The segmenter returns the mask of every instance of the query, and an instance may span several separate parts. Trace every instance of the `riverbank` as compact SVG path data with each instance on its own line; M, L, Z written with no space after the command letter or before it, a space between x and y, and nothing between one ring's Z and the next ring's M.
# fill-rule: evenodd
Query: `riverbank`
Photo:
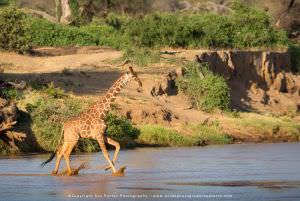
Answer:
M277 93L282 100L289 98L290 102L280 101L281 107L277 109L279 103L275 104L271 103L266 105L256 103L257 109L263 108L263 111L247 110L242 109L238 110L224 111L218 110L207 112L194 108L186 95L166 86L165 81L170 72L175 72L183 66L182 60L193 60L197 52L204 52L199 50L180 50L180 54L169 56L162 54L160 62L151 64L147 67L134 67L143 83L143 93L136 92L137 85L133 82L124 88L114 104L112 113L118 114L109 120L111 127L111 135L119 141L124 149L139 146L202 146L214 144L277 142L299 142L300 128L300 117L296 107L284 107L284 103L293 104L291 97L288 93ZM4 79L12 81L19 80L25 80L28 84L26 91L8 90L6 95L15 100L21 112L15 130L28 134L24 142L18 142L21 151L26 152L54 150L60 136L61 122L85 110L89 105L103 96L105 92L122 73L127 70L127 67L117 67L122 61L122 52L106 48L90 47L71 47L69 48L42 48L36 49L40 54L34 56L20 55L13 53L0 53L1 65L4 71ZM87 152L100 151L97 143L92 140L80 141L75 151L80 152ZM7 153L9 148L2 143L1 148L2 152Z

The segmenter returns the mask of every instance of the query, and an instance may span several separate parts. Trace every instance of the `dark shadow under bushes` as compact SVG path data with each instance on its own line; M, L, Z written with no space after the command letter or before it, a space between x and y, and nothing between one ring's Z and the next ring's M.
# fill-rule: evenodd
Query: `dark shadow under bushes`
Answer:
M300 72L300 44L290 44L288 49L288 53L289 52L291 56L292 70L294 73L299 74Z

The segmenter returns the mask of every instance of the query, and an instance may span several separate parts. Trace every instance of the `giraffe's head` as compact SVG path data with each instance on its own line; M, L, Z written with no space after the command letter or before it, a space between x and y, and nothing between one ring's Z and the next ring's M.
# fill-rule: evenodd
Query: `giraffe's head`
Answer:
M138 87L137 91L140 92L142 91L142 83L138 76L137 77L137 73L133 71L133 69L130 65L129 69L129 73L128 71L127 74L129 77L129 79L131 79L137 82L138 83Z

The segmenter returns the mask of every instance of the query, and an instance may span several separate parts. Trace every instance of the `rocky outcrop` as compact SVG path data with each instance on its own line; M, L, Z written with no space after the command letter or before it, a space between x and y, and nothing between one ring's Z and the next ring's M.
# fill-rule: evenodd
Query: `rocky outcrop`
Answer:
M291 73L291 64L290 55L284 51L241 51L237 50L213 51L209 51L203 50L197 55L197 59L200 63L207 64L212 71L225 77L231 89L231 95L233 100L233 104L236 106L245 108L245 106L260 110L263 109L267 110L271 107L295 108L300 104L300 86L299 78Z
M17 141L21 141L27 136L23 133L15 132L16 131L11 131L17 122L16 122L18 111L16 104L13 102L0 98L0 140L2 140L7 144L9 145L10 149L14 152L19 151L19 149L16 144L15 142Z
M182 76L183 73L181 68L179 68L177 69L172 71L165 75L154 83L150 90L150 94L154 97L156 96L169 95L174 95L177 93L176 80L178 77Z
M145 107L141 106L138 111L136 108L128 106L128 107L120 109L119 111L120 115L121 115L132 121L133 123L138 124L152 124L169 125L178 122L179 117L170 110L166 108L162 107L150 108L146 106Z

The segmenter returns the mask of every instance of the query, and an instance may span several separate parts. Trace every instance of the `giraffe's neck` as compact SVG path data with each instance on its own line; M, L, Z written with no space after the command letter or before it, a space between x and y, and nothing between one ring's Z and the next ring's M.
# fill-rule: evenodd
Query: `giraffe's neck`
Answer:
M94 106L96 106L94 109L98 110L96 111L95 112L100 115L100 118L104 118L104 117L111 108L112 103L115 101L116 97L120 92L123 87L130 81L130 75L128 74L124 74L113 84L107 92L104 98L96 102Z

